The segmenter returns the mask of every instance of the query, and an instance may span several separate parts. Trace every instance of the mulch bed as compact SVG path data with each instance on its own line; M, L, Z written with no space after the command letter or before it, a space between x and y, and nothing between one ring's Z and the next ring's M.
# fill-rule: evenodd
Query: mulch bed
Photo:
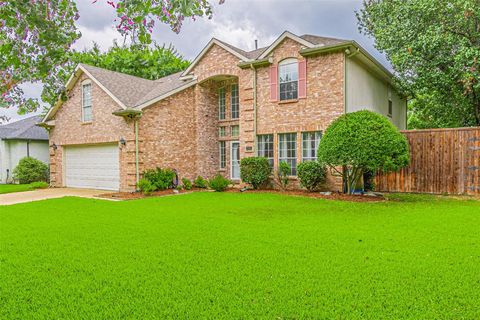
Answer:
M242 192L245 193L269 193L294 196L300 196L312 198L358 202L377 202L387 200L382 196L351 195L348 195L336 192L332 192L330 195L322 194L318 192L310 192L302 190L289 190L285 191L275 190L249 190ZM204 192L208 190L204 189L194 189L186 191L187 190L181 190L175 193L172 189L161 191L157 191L147 196L140 192L127 192L107 193L99 195L97 197L109 199L126 200L133 200L153 197L157 197L196 192ZM230 188L224 192L237 193L241 193L240 188Z

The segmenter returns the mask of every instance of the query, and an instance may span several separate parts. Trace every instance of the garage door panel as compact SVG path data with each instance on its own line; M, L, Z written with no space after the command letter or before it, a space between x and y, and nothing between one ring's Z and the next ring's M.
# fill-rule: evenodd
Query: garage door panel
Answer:
M112 190L119 190L119 177L120 173L119 166L119 153L117 145L92 145L90 146L78 146L66 148L66 164L65 169L66 183L66 187L89 188Z

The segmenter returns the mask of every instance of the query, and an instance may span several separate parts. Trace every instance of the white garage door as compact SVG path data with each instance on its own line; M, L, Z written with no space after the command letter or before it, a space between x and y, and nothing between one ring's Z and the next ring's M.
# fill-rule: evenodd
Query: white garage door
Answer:
M84 146L66 147L65 156L65 175L67 187L100 189L111 190L119 190L119 152L118 145L94 145Z

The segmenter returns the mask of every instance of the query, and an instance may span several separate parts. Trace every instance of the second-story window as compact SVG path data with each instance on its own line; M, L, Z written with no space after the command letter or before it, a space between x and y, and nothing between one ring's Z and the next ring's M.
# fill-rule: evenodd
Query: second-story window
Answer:
M297 59L291 58L283 60L279 64L279 91L280 101L298 99L298 63Z
M92 121L93 117L92 111L91 90L91 83L89 82L85 82L82 86L82 121L84 122L88 122Z
M225 119L226 111L226 101L225 92L225 88L220 88L218 93L219 99L219 118L220 120L224 120Z
M238 119L239 117L239 89L238 84L235 84L231 86L231 118L234 119Z

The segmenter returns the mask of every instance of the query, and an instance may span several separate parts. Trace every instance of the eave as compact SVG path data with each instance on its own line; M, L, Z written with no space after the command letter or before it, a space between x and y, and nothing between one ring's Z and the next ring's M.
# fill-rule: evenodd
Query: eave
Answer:
M241 62L237 65L242 69L244 69L252 67L262 67L270 65L273 63L273 60L270 56L269 58L266 58L258 60L253 60L242 62Z

